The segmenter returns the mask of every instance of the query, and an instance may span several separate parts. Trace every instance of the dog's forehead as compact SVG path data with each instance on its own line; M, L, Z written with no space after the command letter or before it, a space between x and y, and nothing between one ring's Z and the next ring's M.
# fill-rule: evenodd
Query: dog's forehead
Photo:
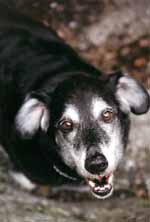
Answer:
M74 104L66 104L65 109L63 115L63 117L68 118L72 120L73 120L73 121L78 123L80 120L80 115L78 107Z
M81 101L83 100L74 103L66 104L65 109L63 113L63 116L67 118L72 119L73 121L78 123L84 117L89 117L96 120L99 116L101 112L107 108L111 108L111 106L102 98L97 96L89 97L88 95L87 101Z

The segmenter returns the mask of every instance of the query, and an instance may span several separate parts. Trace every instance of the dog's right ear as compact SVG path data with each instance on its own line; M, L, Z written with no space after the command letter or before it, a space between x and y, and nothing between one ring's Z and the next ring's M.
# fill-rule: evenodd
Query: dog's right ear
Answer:
M30 97L32 98L27 98L22 106L18 112L16 116L15 122L17 131L23 136L26 137L28 136L31 137L40 129L46 132L49 126L49 113L47 108L45 104L38 99L36 98L34 98Z

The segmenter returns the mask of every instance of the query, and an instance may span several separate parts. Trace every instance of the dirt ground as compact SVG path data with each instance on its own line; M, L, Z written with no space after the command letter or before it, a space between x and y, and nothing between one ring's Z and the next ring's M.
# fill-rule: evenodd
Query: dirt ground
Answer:
M8 4L15 6L20 11L38 20L48 27L52 26L62 38L63 38L76 50L84 57L96 66L107 73L120 69L127 71L145 85L150 90L150 4L149 0L66 0L8 0ZM131 116L132 120L131 130L128 147L125 156L124 160L117 174L116 188L113 197L103 201L94 199L89 193L61 192L49 192L48 198L41 195L31 194L23 190L15 184L9 176L9 170L11 167L6 155L0 149L0 222L70 222L136 222L150 222L150 140L149 136L150 128L150 113L141 117Z

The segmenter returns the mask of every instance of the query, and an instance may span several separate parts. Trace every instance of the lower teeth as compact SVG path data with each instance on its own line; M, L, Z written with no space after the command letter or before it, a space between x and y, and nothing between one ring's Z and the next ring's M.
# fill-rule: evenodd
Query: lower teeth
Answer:
M111 187L111 185L110 184L106 184L105 187L106 189L110 189Z
M111 188L110 184L107 184L103 186L98 186L94 187L94 191L97 192L106 192L111 189Z
M105 191L105 188L103 187L95 187L95 189L93 190L103 192Z

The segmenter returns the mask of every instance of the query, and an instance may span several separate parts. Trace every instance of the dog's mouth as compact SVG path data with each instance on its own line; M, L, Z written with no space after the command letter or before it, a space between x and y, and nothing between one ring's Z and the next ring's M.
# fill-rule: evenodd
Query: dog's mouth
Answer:
M92 193L96 198L103 199L107 198L107 197L111 196L111 195L113 191L113 173L109 174L101 175L89 178L85 178L85 180ZM69 174L61 170L55 165L53 167L56 172L60 175L70 180L77 180L77 178L72 176L73 175L67 175Z
M113 178L113 174L111 174L109 175L99 176L99 177L92 179L86 179L86 181L88 185L89 186L91 191L94 196L100 199L104 199L108 197L112 194L113 190L113 186L112 182Z

